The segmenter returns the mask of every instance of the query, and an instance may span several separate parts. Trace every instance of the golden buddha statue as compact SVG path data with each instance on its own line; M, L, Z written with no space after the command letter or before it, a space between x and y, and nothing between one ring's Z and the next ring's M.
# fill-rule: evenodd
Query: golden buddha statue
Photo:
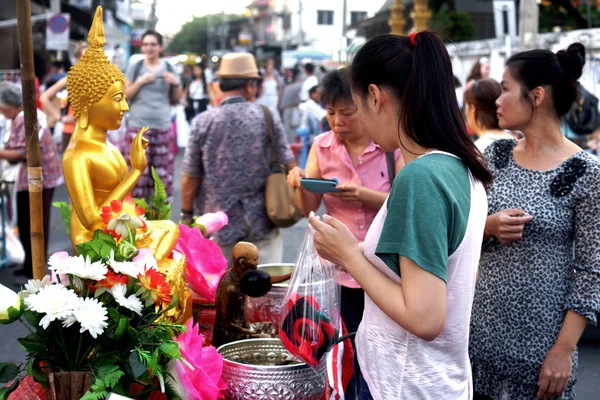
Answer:
M123 200L132 190L147 167L145 149L148 143L143 134L149 128L142 128L134 139L130 154L131 171L127 166L125 159L116 147L107 140L107 131L119 129L125 112L129 110L125 95L125 76L117 66L111 64L104 52L105 39L102 18L102 8L98 6L88 36L89 47L82 57L70 70L67 77L67 87L69 99L76 121L76 126L69 144L63 155L63 172L72 207L70 231L73 247L80 243L91 240L95 231L104 228L101 212L102 207L109 205L112 200ZM173 292L178 296L180 306L172 310L170 317L177 318L185 311L187 287L183 277L185 260L174 261L170 256L179 236L179 226L171 221L147 221L147 228L136 231L136 245L152 251Z

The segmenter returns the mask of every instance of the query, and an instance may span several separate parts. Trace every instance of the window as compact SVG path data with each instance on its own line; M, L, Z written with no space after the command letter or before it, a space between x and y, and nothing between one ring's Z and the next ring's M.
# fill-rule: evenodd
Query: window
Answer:
M333 19L334 11L324 10L318 10L317 12L318 16L317 21L318 25L333 25Z
M363 20L367 17L367 12L361 11L352 11L351 14L351 19L350 24L353 25Z

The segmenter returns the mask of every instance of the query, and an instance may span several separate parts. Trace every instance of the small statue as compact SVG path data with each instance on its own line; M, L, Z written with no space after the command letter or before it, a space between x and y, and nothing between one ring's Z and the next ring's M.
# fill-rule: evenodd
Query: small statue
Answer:
M100 213L102 208L114 200L122 200L130 193L147 167L145 149L149 142L142 136L148 128L142 128L135 137L131 150L131 170L129 171L123 156L117 148L107 140L107 131L119 129L125 112L129 111L125 93L125 77L121 70L110 62L104 52L105 39L102 20L102 8L98 6L88 37L89 46L81 58L70 70L67 77L67 87L69 99L76 121L75 131L63 156L63 166L64 176L72 207L70 231L73 246L91 240L95 231L105 227ZM169 312L169 317L177 319L185 309L187 289L183 276L185 260L174 261L170 256L179 236L179 226L171 221L147 221L147 228L136 231L136 244L152 251L173 292L178 296L179 306Z
M257 270L258 262L258 249L254 244L246 242L238 242L233 249L233 266L223 276L219 284L216 295L216 315L212 341L212 345L216 347L235 341L254 338L271 338L276 337L276 328L269 322L261 322L250 324L247 319L245 309L247 293L243 293L240 288L244 280L258 284L255 278L260 279L261 275L247 279ZM268 284L260 283L261 291L252 293L253 296L259 297L267 293L273 280L279 282L280 278L272 278L267 274Z

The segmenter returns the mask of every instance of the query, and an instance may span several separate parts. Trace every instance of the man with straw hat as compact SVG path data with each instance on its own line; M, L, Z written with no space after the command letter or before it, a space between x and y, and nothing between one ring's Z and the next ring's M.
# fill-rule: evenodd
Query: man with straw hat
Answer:
M254 56L249 53L228 53L222 58L218 75L223 98L220 106L204 112L192 120L190 138L184 155L182 185L182 220L190 220L193 215L200 215L210 212L223 211L229 216L229 224L212 237L231 263L233 245L240 241L252 242L258 247L261 263L277 263L282 261L283 244L279 231L268 218L265 206L265 189L267 178L270 174L271 146L268 130L267 113L271 115L273 139L276 145L279 161L288 171L297 164L288 144L282 123L277 112L264 109L256 103L257 83L260 78Z

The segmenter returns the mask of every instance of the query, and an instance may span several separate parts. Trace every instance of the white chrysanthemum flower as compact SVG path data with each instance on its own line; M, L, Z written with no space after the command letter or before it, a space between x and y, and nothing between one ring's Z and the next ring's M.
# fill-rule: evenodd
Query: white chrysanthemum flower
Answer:
M57 274L70 274L82 279L101 280L105 278L108 270L106 266L100 261L94 262L92 263L89 257L84 258L82 255L75 257L70 257L64 260L58 265L56 267L52 265L50 269L54 270Z
M125 296L127 288L125 284L117 284L110 289L110 292L116 300L118 304L136 313L141 316L141 312L143 308L143 305L140 299L134 294L133 294L128 297Z
M72 315L74 310L78 304L78 297L72 289L68 289L62 285L58 284L42 287L37 293L26 297L24 302L28 310L34 311L45 315L40 322L40 326L47 330L50 323L57 319L62 320Z
M80 333L89 332L91 336L95 339L104 332L104 329L108 326L107 319L107 310L98 300L91 298L78 298L78 303L71 316L66 318L63 322L63 326L67 327L72 326L74 322L78 322L81 326Z
M118 273L130 276L131 277L138 278L141 271L139 267L136 263L132 262L121 262L115 261L114 257L115 255L112 249L108 261L109 266L113 269L115 273Z
M46 275L42 280L37 280L31 279L25 284L24 288L21 292L22 297L24 299L32 295L36 294L43 288L52 284L50 276Z

